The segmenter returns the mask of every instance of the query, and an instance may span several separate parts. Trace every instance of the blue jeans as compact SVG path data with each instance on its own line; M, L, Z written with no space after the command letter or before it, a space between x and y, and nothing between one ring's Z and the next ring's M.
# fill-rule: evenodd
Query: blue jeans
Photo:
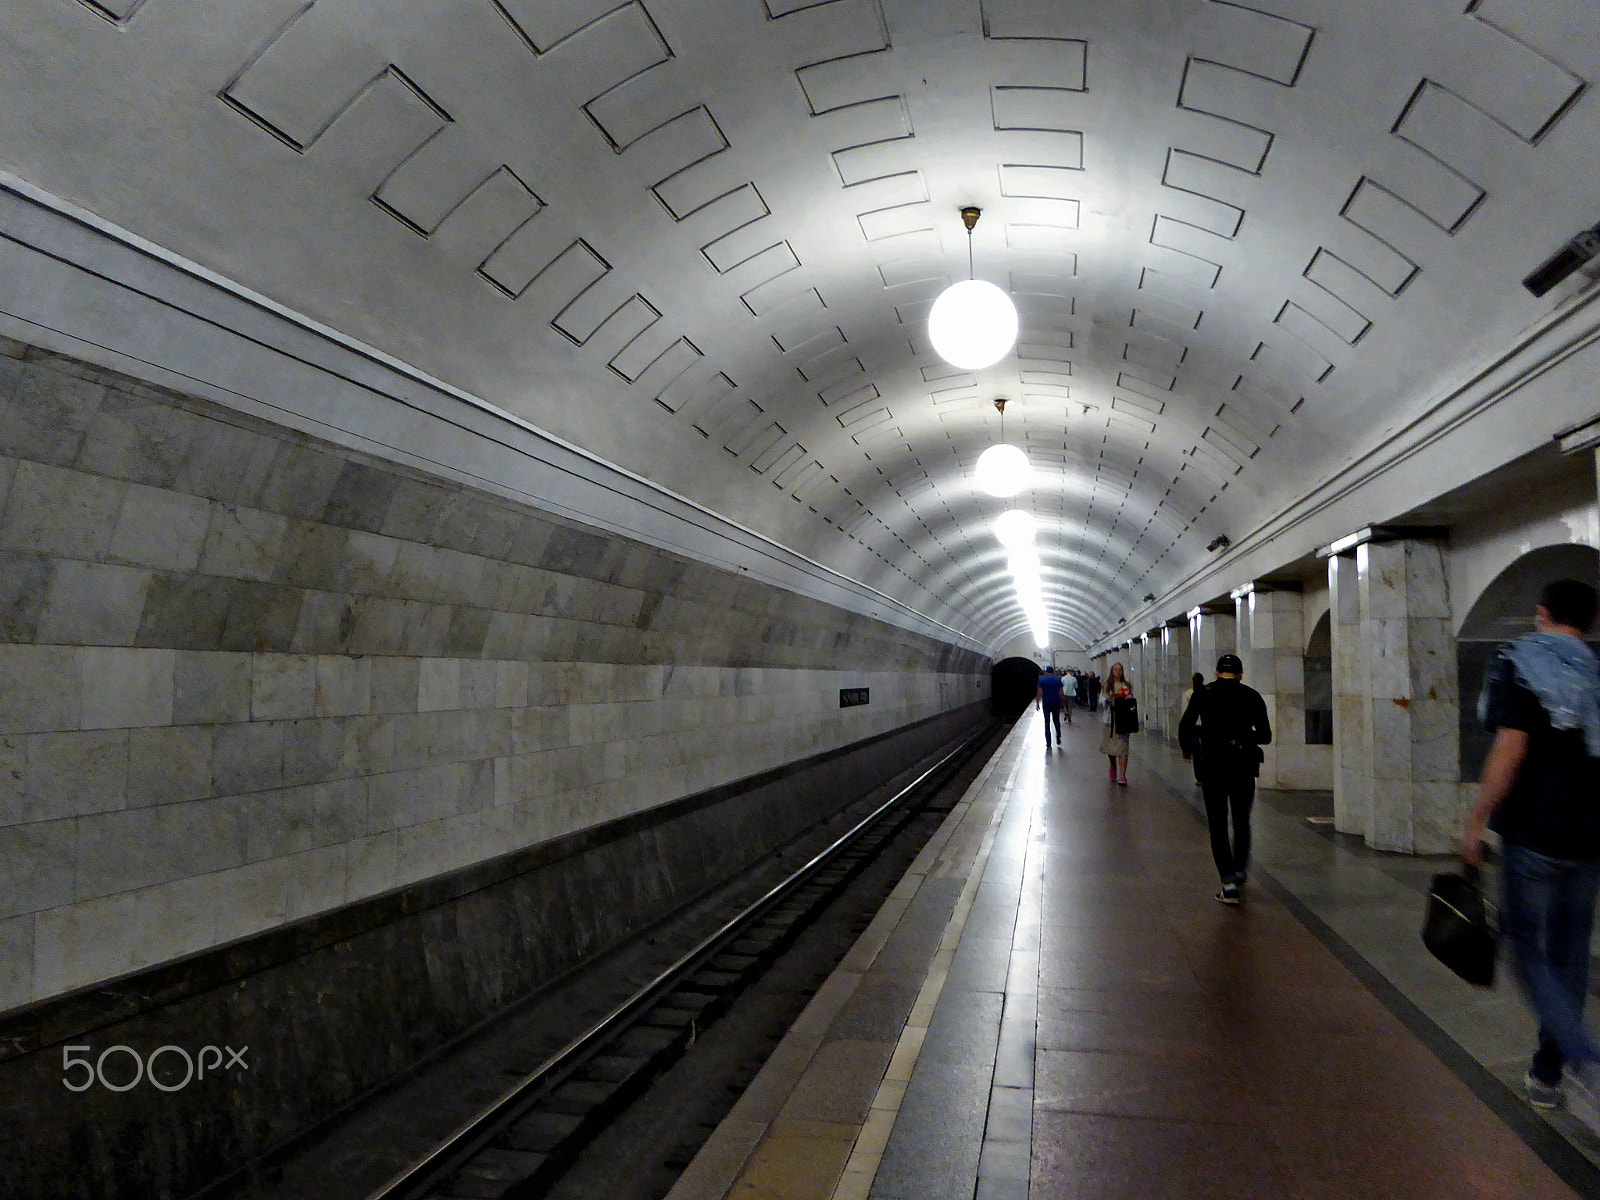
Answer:
M1507 842L1503 847L1501 932L1511 945L1516 972L1539 1021L1539 1047L1532 1064L1533 1077L1546 1084L1559 1083L1564 1063L1576 1067L1600 1060L1600 1055L1582 1022L1589 974L1589 945L1600 878L1600 862L1556 859Z

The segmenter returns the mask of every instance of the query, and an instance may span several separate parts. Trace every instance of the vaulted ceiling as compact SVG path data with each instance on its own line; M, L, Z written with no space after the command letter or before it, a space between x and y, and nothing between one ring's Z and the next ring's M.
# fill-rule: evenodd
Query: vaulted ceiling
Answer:
M1577 229L1593 223L1600 124L1586 84L1600 69L1591 10L1560 0L1101 0L632 0L10 0L0 8L0 165L26 180L995 645L1024 624L988 523L1005 506L974 488L973 461L1002 435L993 399L1007 397L1004 438L1026 448L1037 476L1015 503L1036 513L1052 624L1085 643L1207 561L1210 541L1255 526L1347 462L1353 447L1549 310L1518 281ZM960 206L985 210L970 243L976 273L1013 293L1023 326L1016 353L978 373L948 367L928 347L924 322L934 296L969 269Z

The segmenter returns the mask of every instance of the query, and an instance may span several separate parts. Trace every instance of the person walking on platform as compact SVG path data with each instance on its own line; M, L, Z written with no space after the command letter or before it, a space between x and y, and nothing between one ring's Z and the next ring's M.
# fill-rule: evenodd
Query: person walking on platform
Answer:
M1047 751L1051 746L1052 722L1054 726L1055 741L1059 743L1061 736L1061 724L1064 683L1052 664L1039 678L1036 694L1036 709L1043 713ZM1070 711L1067 720L1070 725Z
M1105 714L1103 720L1104 729L1100 745L1100 752L1108 757L1111 783L1127 786L1127 770L1129 754L1129 736L1139 729L1136 704L1133 691L1125 676L1122 664L1117 662L1112 664L1104 684Z
M1092 672L1088 675L1087 686L1087 705L1090 712L1098 712L1098 699L1101 689L1101 683L1098 673Z
M1477 714L1495 737L1482 771L1479 798L1466 819L1462 847L1464 861L1475 866L1483 859L1485 828L1493 828L1502 837L1500 930L1510 945L1517 976L1539 1021L1538 1044L1523 1086L1533 1105L1551 1109L1561 1104L1563 1068L1568 1076L1568 1108L1590 1129L1600 1134L1600 1051L1582 1021L1588 986L1590 939L1600 875L1600 663L1584 639L1595 620L1598 597L1590 585L1569 578L1545 586L1535 611L1535 632L1499 648L1486 673Z
M1183 748L1186 759L1192 758L1192 767L1196 784L1201 783L1201 757L1199 749L1199 732L1197 728L1192 733L1190 746ZM1180 720L1180 730L1184 719L1188 718L1190 712L1195 710L1199 695L1205 684L1204 675L1199 672L1194 672L1191 681L1191 691L1188 698L1183 716Z
M1271 729L1264 700L1258 692L1241 682L1244 666L1237 655L1224 653L1216 663L1217 679L1197 693L1179 722L1179 743L1185 760L1193 759L1197 747L1202 750L1197 769L1207 816L1212 854L1222 885L1214 899L1232 907L1241 904L1247 875L1251 841L1250 817L1257 775L1262 758L1260 747L1271 742ZM1229 832L1229 816L1233 819L1231 840Z

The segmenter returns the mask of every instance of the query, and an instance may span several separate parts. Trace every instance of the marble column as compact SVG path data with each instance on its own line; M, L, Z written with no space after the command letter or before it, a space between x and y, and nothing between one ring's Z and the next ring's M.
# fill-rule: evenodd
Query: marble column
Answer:
M1166 670L1166 688L1164 704L1166 719L1165 729L1169 738L1176 739L1180 719L1187 701L1192 670L1190 648L1190 627L1186 624L1167 624L1162 631L1162 640Z
M1135 681L1136 693L1139 702L1141 727L1144 732L1153 735L1160 735L1164 730L1160 700L1163 693L1164 683L1159 636L1146 631L1139 639L1140 672Z
M1362 629L1359 572L1355 555L1329 556L1328 567L1333 694L1333 781L1336 831L1366 837L1371 829L1372 780L1370 762L1367 758L1367 658Z
M1273 742L1265 748L1259 783L1265 787L1288 789L1311 787L1304 754L1305 729L1302 595L1294 591L1255 590L1237 600L1238 652L1244 665L1244 681L1263 695L1273 733Z
M1455 846L1460 826L1458 700L1453 634L1441 545L1432 541L1402 540L1384 543L1370 542L1357 548L1362 640L1368 662L1363 745L1371 774L1371 803L1366 839L1376 849L1409 853L1443 853Z
M1190 629L1193 669L1203 674L1208 682L1215 678L1215 663L1223 653L1236 652L1236 620L1234 615L1222 613L1215 614L1202 612L1191 617Z

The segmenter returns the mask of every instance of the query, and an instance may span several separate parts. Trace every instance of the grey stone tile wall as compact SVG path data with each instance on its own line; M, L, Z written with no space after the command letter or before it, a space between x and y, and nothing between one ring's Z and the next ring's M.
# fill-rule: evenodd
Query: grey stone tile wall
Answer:
M961 649L409 470L61 357L0 341L0 949L0 1009L35 1001L495 856L959 707L988 694L988 662ZM870 686L871 705L839 710L838 688Z

